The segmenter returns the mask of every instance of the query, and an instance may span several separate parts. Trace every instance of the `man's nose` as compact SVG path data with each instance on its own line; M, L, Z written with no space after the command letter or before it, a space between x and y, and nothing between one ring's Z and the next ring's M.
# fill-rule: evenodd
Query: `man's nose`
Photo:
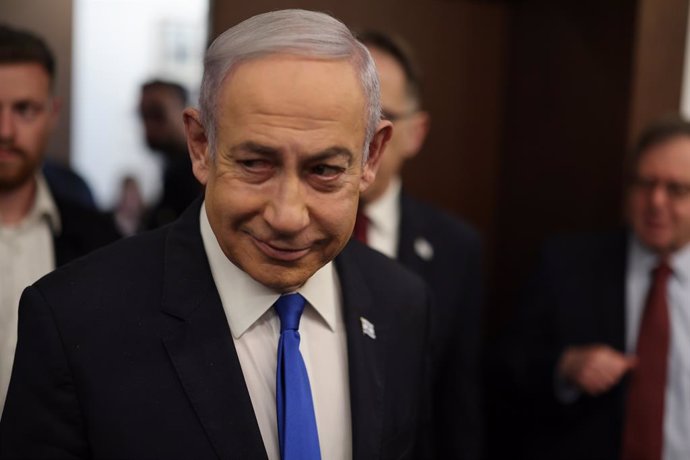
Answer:
M14 118L10 110L0 107L0 144L11 143L14 138L15 134L15 125Z
M264 218L274 231L281 234L294 234L304 229L309 223L309 216L304 187L300 179L297 175L287 175L278 179L278 183L272 193L273 195L267 204L264 211Z
M652 188L650 196L650 200L653 205L657 207L665 205L669 198L669 191L664 183L658 183Z

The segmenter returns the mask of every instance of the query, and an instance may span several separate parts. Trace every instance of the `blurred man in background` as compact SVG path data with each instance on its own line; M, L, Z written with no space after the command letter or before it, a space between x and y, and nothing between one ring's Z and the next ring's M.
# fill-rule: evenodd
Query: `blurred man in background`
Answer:
M521 352L514 364L521 402L528 413L520 418L526 434L523 459L651 459L680 460L690 458L690 258L690 123L676 116L656 121L642 134L633 152L628 193L628 229L608 233L579 235L554 239L544 247L539 271L520 310L518 340L509 346Z
M139 106L139 113L144 126L146 142L149 147L163 156L163 189L161 198L152 208L145 219L144 228L155 228L171 222L177 218L201 192L201 187L192 172L185 135L182 113L188 102L188 94L186 89L178 83L160 80L152 80L142 85Z
M55 73L55 62L51 52L42 39L28 32L0 25L0 408L3 403L10 378L17 336L17 312L20 295L24 288L55 268L104 244L117 238L117 233L109 220L95 211L66 200L51 191L41 171L47 141L55 126L59 110L59 103L53 92Z
M482 423L479 384L479 363L481 328L481 265L480 242L477 233L463 221L403 193L400 175L405 162L419 153L429 130L430 116L421 107L420 77L410 54L403 43L379 32L368 31L358 34L358 39L367 46L376 64L380 79L383 117L393 122L394 129L374 184L362 194L355 236L372 247L397 260L424 278L431 287L436 301L434 315L434 426L438 458L480 459Z

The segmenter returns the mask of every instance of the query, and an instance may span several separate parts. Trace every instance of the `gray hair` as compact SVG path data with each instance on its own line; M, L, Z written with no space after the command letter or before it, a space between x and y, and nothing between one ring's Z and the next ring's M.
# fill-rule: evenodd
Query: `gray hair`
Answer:
M342 22L324 13L295 9L287 9L256 15L227 30L214 41L206 52L204 63L204 71L199 102L202 121L206 129L212 157L216 153L216 124L218 94L225 79L239 63L276 53L284 53L335 60L342 59L350 60L358 74L367 103L365 126L364 161L368 154L368 146L372 139L381 116L379 81L374 63L368 51Z

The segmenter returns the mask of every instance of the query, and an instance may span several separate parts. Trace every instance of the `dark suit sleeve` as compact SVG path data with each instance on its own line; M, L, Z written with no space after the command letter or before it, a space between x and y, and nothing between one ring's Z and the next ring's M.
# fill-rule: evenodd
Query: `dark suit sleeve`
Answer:
M18 342L9 390L0 425L0 459L26 458L35 459L72 459L89 457L81 409L78 402L74 380L52 310L37 288L29 287L23 293L19 308Z

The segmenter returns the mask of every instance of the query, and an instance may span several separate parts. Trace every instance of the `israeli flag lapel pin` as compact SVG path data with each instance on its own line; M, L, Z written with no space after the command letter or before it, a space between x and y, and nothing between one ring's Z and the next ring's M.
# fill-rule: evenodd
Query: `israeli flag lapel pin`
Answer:
M362 329L362 333L372 339L376 339L376 336L374 324L370 322L370 321L363 317L360 317L361 325Z

